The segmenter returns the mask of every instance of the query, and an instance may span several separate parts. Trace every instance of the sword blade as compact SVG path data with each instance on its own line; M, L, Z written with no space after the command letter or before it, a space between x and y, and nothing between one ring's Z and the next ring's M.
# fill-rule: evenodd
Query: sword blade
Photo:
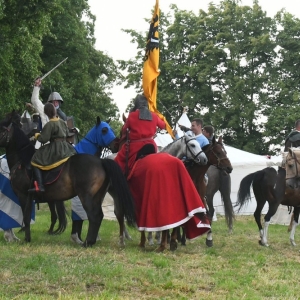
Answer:
M64 62L68 59L68 57L66 58L53 68L51 70L45 74L39 79L43 80L45 78L53 71L58 67Z

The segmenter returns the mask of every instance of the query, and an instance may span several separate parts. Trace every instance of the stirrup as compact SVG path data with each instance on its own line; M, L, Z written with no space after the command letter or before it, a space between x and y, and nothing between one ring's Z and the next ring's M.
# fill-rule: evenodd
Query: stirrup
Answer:
M32 188L28 189L28 193L43 192L45 192L45 190L43 186L39 186L37 182L38 181L34 181L34 188Z

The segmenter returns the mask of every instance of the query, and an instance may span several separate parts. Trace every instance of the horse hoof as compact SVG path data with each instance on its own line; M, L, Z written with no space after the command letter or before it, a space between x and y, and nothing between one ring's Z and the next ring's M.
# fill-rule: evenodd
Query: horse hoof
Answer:
M153 244L154 246L154 241L152 239L148 241L148 244L152 246Z
M79 239L78 235L76 232L75 234L71 234L70 240L75 243L79 245L82 245L83 243L83 241Z
M296 246L296 244L294 240L290 240L290 242L292 246Z
M263 242L260 240L259 241L259 245L266 247L270 247L269 246L268 244Z
M213 240L210 240L206 239L206 246L209 247L213 247Z
M177 248L177 242L175 241L171 241L170 244L170 249L171 251L175 251Z
M166 248L161 246L155 250L155 252L160 253L164 251L165 249Z

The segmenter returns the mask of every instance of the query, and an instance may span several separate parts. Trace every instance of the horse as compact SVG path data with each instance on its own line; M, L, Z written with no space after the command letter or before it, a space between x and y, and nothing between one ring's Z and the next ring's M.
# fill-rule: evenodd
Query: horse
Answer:
M192 137L187 136L189 135L185 135L179 139L174 141L167 146L171 152L175 154L174 156L181 158L185 157L187 159L196 163L206 164L207 160L206 156L201 149L198 142ZM140 247L143 248L145 247L144 241L145 239L144 234L144 230L141 233L141 240ZM161 244L157 251L162 251L166 248L165 243L163 238ZM109 155L110 160L115 158L116 154ZM110 189L108 191L114 199L115 196ZM125 226L125 232L127 239L129 236ZM172 248L173 251L177 247L175 242Z
M222 137L219 138L217 142L214 136L212 143L204 147L203 150L207 157L208 161L207 165L195 164L188 162L185 164L188 172L191 177L198 192L202 199L205 199L206 191L206 184L204 180L204 177L210 166L215 167L225 173L230 174L233 169L229 159L228 159L226 151L223 145ZM207 247L213 247L213 241L212 230L210 230L207 235L206 242ZM185 245L186 241L184 229L180 238L181 244ZM208 214L212 220L214 211L213 212L208 206Z
M269 246L268 241L268 229L271 218L277 211L279 204L294 207L294 219L292 229L290 235L290 243L294 246L296 245L294 237L296 227L298 224L300 199L300 189L298 169L299 169L299 158L300 154L299 149L289 149L286 159L286 169L282 167L278 167L278 172L272 167L268 167L256 172L249 174L242 179L238 192L236 207L239 207L238 211L251 200L251 194L250 187L252 186L253 191L257 205L254 215L255 220L259 230L260 236L259 244L263 246ZM264 218L264 228L261 223L261 213L266 201L270 205L267 213Z
M114 190L117 196L115 199L118 209L117 213L120 229L120 237L123 238L124 230L124 218L126 219L129 226L134 227L136 224L134 203L125 178L119 166L113 161L109 159L101 159L95 156L88 154L75 154L68 159L62 166L59 171L59 177L55 180L45 185L45 193L35 193L35 200L40 202L59 201L65 201L77 195L80 199L85 210L88 216L89 223L87 236L83 245L86 247L95 244L101 221L103 217L103 213L101 205L104 197L109 187ZM13 111L0 121L0 147L5 148L8 165L11 172L11 181L12 187L20 202L24 219L25 242L31 242L30 219L30 215L33 199L28 194L28 190L32 184L32 170L28 170L31 158L35 150L29 139L25 134L13 121L17 113Z
M229 175L232 171L232 167L230 162L228 158L222 141L222 137L219 137L218 141L214 138L211 144L202 149L205 154L207 158L207 164L195 163L195 161L191 160L187 157L185 157L185 165L190 176L201 198L205 199L206 190L206 186L204 180L204 176L207 171L210 167L214 167L221 172ZM174 142L161 149L160 152L164 152L181 159L185 156L175 151L172 146ZM186 242L185 232L183 227L183 232L180 236L180 231L178 226L177 236L183 246ZM206 240L206 244L209 248L213 246L213 241L211 229L208 233ZM148 236L147 237L149 244L153 244L152 232L148 232ZM156 232L155 237L158 243L161 243L160 234L159 232ZM214 212L207 207L208 212L210 217L212 218ZM233 215L229 213L229 217Z

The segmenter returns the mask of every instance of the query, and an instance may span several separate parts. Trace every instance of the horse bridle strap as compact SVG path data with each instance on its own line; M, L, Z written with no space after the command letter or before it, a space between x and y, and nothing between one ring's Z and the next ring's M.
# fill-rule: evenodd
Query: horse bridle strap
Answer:
M186 139L185 138L186 150L186 157L188 157L187 155L188 151L190 152L193 158L194 161L200 154L204 152L202 149L199 153L198 152L195 156L194 154L191 150L190 146L189 145L189 141L194 140L196 140L196 138L192 138L188 140Z
M217 164L211 164L214 166L220 169L223 169L220 166L221 161L227 159L227 157L219 158L215 152L213 151L214 145L213 145L207 149L207 153L211 151L215 156L217 160ZM216 144L220 144L223 148L224 149L223 145L221 143L217 142L216 143Z
M5 130L1 136L0 135L0 140L2 140L2 138L6 136L7 140L6 141L8 144L9 140L9 134L8 134L10 131L12 127L12 124L14 123L10 123L8 127L4 126L3 127Z

